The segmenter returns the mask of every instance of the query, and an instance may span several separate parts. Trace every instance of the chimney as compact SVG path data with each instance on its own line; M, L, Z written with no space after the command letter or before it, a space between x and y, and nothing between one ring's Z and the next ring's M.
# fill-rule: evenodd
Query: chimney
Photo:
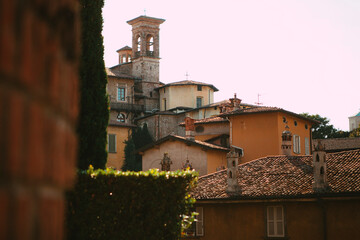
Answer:
M234 98L230 98L231 105L232 109L232 111L238 110L240 109L241 99L238 99L236 95L236 93L234 93Z
M320 143L322 142L318 141L318 145L314 146L313 159L313 173L314 175L313 190L317 192L325 191L328 187L327 179L326 162L326 156L325 147Z
M233 148L227 155L227 187L226 192L230 194L240 194L240 187L239 187L237 179L238 175L238 167L239 155Z
M292 141L292 135L289 129L288 124L287 126L286 124L285 129L282 133L282 143L281 147L282 151L282 154L287 156L291 156L292 152L291 153Z
M193 119L188 116L186 116L185 119L185 135L187 140L195 141L193 140L195 140L194 133L195 130L194 119Z

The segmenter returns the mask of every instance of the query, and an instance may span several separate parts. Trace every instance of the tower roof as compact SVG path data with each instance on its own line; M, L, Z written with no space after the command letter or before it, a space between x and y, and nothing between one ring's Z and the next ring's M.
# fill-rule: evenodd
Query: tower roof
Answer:
M127 21L128 24L133 25L138 23L145 22L151 23L155 25L159 25L163 23L165 20L166 19L155 18L142 15L138 17L131 20Z
M201 82L190 80L185 80L183 81L173 82L162 86L157 89L159 89L170 86L179 86L190 85L194 85L207 86L213 89L215 93L217 91L219 90L214 86L214 85Z
M132 48L126 45L126 46L123 47L117 50L117 52L125 50L132 50Z

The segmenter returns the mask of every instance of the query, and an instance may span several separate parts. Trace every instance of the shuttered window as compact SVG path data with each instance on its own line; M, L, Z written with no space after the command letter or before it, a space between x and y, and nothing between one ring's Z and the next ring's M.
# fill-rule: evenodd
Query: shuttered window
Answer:
M109 134L108 137L108 152L111 153L116 153L116 135L114 134Z
M196 211L198 214L196 218L197 222L196 220L196 236L204 236L204 232L203 217L203 209L202 207L198 207L197 206Z
M267 207L267 236L270 237L284 237L284 214L283 207L281 206L271 206Z
M293 135L293 149L294 153L299 153L297 154L301 153L300 142L300 136L296 135Z

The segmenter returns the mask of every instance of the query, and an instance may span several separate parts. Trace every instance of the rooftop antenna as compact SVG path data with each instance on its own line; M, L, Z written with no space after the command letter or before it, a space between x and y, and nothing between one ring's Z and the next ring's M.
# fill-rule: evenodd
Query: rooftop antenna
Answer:
M188 80L189 76L188 72L186 71L185 77L186 75L186 80Z
M262 95L258 94L258 101L254 103L259 106L264 104L261 102L260 101L260 96Z

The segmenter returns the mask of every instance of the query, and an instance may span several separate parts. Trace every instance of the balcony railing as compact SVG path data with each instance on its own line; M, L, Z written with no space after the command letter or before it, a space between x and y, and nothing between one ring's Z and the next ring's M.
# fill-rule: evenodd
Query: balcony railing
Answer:
M127 103L117 102L110 102L110 108L113 110L123 111L138 112L142 112L144 111L144 107L143 105Z

